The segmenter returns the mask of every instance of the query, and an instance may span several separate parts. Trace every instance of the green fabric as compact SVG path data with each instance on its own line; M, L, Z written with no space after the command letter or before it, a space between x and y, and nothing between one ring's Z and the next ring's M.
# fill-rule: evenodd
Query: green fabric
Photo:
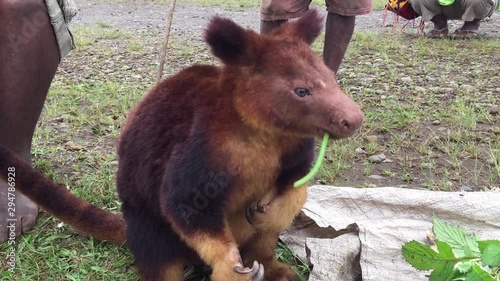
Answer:
M451 5L456 1L454 0L438 0L438 3L443 6L447 6Z

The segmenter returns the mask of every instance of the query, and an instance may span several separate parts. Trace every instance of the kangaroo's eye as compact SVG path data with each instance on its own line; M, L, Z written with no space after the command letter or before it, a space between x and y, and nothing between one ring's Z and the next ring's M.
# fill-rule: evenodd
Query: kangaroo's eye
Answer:
M297 96L301 97L305 97L309 95L310 95L310 94L309 90L305 88L302 88L298 87L300 88L295 88L295 90L294 91Z

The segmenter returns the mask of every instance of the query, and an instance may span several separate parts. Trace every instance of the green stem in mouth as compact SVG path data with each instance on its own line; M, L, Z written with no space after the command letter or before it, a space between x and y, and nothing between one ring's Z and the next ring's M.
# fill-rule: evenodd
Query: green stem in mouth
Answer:
M326 150L327 144L329 139L329 135L326 131L325 133L322 142L319 154L313 167L310 171L309 173L299 180L295 182L293 186L297 187L301 186L313 178L317 173L322 164Z

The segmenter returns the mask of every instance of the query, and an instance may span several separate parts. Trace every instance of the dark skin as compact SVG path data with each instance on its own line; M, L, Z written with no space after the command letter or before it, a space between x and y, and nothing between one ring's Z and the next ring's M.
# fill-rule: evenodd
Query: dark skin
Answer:
M325 41L323 53L323 60L328 67L336 73L338 70L343 59L354 30L355 22L355 16L344 16L333 13L328 13L325 30ZM279 20L275 21L261 21L260 30L262 34L271 32L276 28L287 22L286 20Z
M0 73L0 143L19 155L24 159L31 163L30 152L34 131L45 101L46 96L60 60L58 47L44 0L17 0L13 1L0 1ZM17 236L32 228L35 222L37 214L37 206L19 192L15 192L15 217L10 217L7 207L8 189L6 183L0 182L0 242L6 241L9 234L6 225L6 218L17 218L15 231Z
M481 19L475 19L472 21L468 21L464 22L463 26L460 29L464 31L468 31L466 30L472 31L476 31L478 30L480 25Z
M448 31L448 27L447 22L448 20L445 15L442 14L434 16L431 20L432 23L433 21L434 26L432 30L430 31L430 35L439 34L443 36L447 35ZM474 32L478 31L480 24L481 19L475 19L472 21L466 21L464 22L462 27L456 31L456 33L461 34L469 32Z
M443 15L436 15L431 19L431 23L432 21L434 25L434 30L441 30L447 27L447 18Z

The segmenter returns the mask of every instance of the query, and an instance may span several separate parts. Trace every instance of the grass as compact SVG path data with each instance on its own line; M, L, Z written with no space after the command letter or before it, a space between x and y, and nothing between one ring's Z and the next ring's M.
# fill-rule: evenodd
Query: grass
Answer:
M456 190L464 186L472 187L476 190L483 190L498 186L500 178L497 167L497 157L500 146L498 130L499 117L489 113L489 106L499 104L498 81L494 78L499 72L494 67L490 70L482 69L483 61L498 61L500 57L492 50L500 46L499 40L454 41L450 40L431 40L408 35L357 33L354 37L339 76L341 83L365 110L366 121L360 134L348 140L338 142L330 148L330 158L337 159L323 169L317 179L319 183L327 182L342 185L389 185L424 186L438 190ZM384 152L393 162L374 165L366 161L367 156ZM384 176L384 182L370 181L365 177L373 174ZM319 53L323 44L318 41L314 46ZM364 149L366 154L355 154L356 149ZM367 136L376 138L375 142L368 140Z
M465 184L476 190L486 190L498 185L500 181L500 116L489 114L489 105L500 104L498 60L499 40L452 41L448 40L431 40L402 35L387 34L355 33L338 78L345 89L362 107L366 115L366 120L361 131L355 137L329 145L325 163L316 179L319 183L365 187L394 185L421 186L434 190L456 190ZM109 210L119 211L120 205L116 196L114 185L116 167L115 142L128 112L152 85L157 68L157 44L160 31L139 35L120 30L105 22L98 22L95 26L77 28L74 33L79 47L65 60L53 85L34 138L34 161L37 168L57 182L67 186L77 195ZM139 280L131 256L126 249L89 239L42 211L34 230L18 239L17 272L9 277L3 264L0 268L0 280ZM193 63L214 62L203 43L196 39L177 38L173 36L168 74ZM276 255L282 260L294 265L303 276L307 276L308 267L294 257L286 247L279 245ZM367 156L384 152L392 162L373 164L366 161ZM369 180L368 175L381 175L385 179L380 182ZM323 38L313 46L320 52ZM0 246L0 252L5 252L9 246L4 244ZM193 276L190 280L207 280Z

